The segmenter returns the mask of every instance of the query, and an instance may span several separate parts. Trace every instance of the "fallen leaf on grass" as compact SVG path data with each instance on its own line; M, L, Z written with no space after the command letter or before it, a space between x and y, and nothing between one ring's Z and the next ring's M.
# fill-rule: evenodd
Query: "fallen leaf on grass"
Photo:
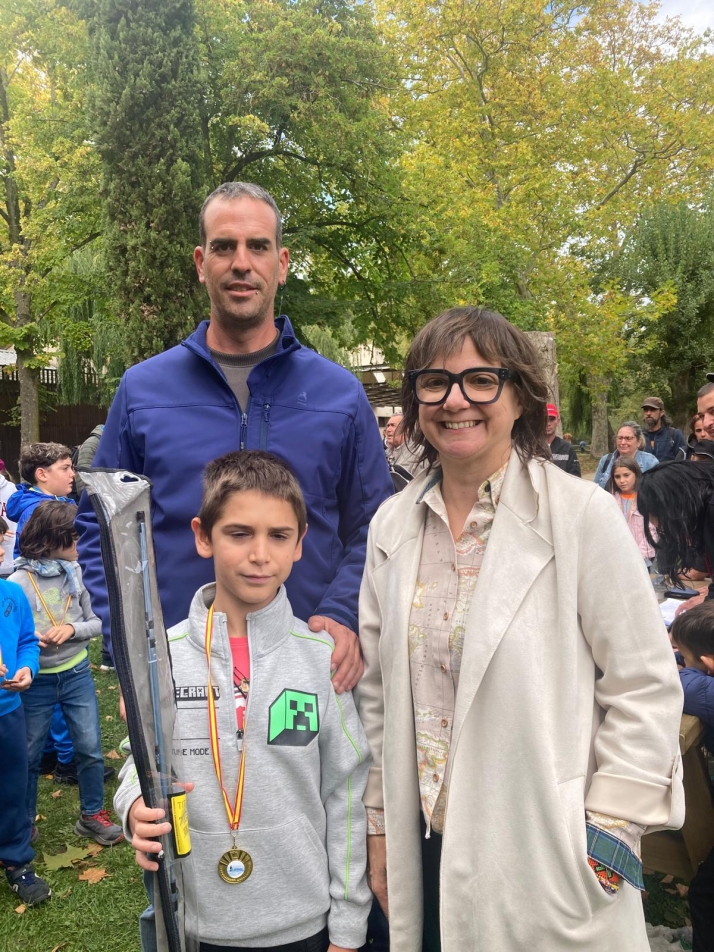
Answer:
M55 946L51 951L52 952L60 952L60 950L66 947L67 943L68 942L64 942L60 944Z
M108 690L116 690L116 685L109 685L108 688Z
M685 884L681 883L677 883L675 886L676 891L680 898L685 898L688 894L689 890L689 886Z
M116 760L117 759L121 759L120 755L114 750L111 750L104 755L108 759Z
M661 881L661 883L666 884L673 882L674 876L670 874L667 874Z
M90 848L84 848L72 846L68 846L64 852L55 855L44 853L43 858L44 864L51 870L56 870L60 868L70 868L74 863L94 854L90 852Z
M106 715L105 718L106 721L111 721L115 718L111 715Z
M60 790L55 790L51 795L52 798L56 799L61 797L62 795L62 791Z
M88 857L93 857L103 850L103 846L96 842L87 847L86 853Z
M88 868L82 873L78 877L80 881L86 881L92 884L98 883L108 875L106 869L98 868Z
M20 905L14 909L15 913L19 914L19 915L23 914L26 910L26 908L27 908L25 904Z
M95 691L96 695L100 695L101 694L101 690L100 689L96 689Z

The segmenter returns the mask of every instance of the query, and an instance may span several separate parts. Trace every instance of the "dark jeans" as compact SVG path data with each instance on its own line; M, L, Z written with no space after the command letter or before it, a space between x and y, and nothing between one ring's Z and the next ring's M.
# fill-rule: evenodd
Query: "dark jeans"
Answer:
M712 952L714 948L714 849L701 864L690 885L688 896L693 932L693 952Z
M30 844L31 822L26 809L26 794L28 779L27 745L24 709L20 706L14 710L0 717L0 814L0 862L6 866L16 867L32 861L35 853Z
M329 945L329 937L327 927L319 933L307 939L271 947L261 947L261 952L326 952ZM206 943L200 943L200 952L256 952L256 948L231 946L219 946Z
M75 751L81 812L86 815L96 814L103 808L104 790L104 765L101 747L100 726L95 687L88 658L86 657L73 668L55 674L39 673L30 687L21 696L26 719L28 768L26 808L30 821L34 822L36 812L37 790L40 762L56 703L61 707Z
M429 840L425 838L425 825L422 817L421 824L422 866L424 901L424 912L422 952L441 952L440 931L440 912L439 908L440 888L440 872L442 841L442 836L432 830Z

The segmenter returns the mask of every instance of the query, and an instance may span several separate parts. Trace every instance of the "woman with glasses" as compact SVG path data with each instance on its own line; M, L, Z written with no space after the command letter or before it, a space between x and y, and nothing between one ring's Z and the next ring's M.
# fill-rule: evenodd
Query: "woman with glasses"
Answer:
M604 488L610 483L615 462L621 457L630 457L635 459L643 473L657 465L659 461L653 454L644 452L643 448L645 444L644 436L641 427L635 421L625 421L618 429L616 437L616 449L614 453L604 455L600 460L593 481Z
M392 952L506 952L623 949L640 952L649 950L642 910L639 840L645 829L680 826L684 815L677 742L682 700L676 667L643 560L612 497L550 464L545 434L547 387L528 337L494 311L455 307L432 320L414 339L407 360L402 397L405 437L420 447L428 469L383 505L371 523L360 605L360 638L367 668L356 692L375 761L365 798L369 820L368 852L372 887L389 918Z

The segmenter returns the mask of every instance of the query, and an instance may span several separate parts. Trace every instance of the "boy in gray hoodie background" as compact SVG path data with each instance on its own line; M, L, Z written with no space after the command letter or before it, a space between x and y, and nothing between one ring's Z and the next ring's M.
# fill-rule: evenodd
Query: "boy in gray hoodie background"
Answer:
M29 601L40 646L40 672L22 697L27 732L28 760L27 810L32 826L33 839L37 838L35 823L40 762L56 703L61 707L75 751L81 813L75 827L76 833L108 846L123 840L122 829L111 820L104 806L104 768L96 693L87 650L89 640L101 633L101 622L91 609L89 594L83 584L76 546L77 534L74 529L76 507L70 502L49 500L36 506L24 526L20 540L20 557L15 560L15 573L8 579L21 587Z
M188 619L168 631L177 705L177 735L174 768L187 789L193 882L187 919L194 921L202 952L236 952L246 947L296 952L351 952L364 944L371 897L366 880L366 821L362 800L370 759L369 748L350 693L335 695L331 681L332 638L294 618L283 584L299 557L306 528L306 508L297 480L284 462L267 452L229 453L206 466L201 510L192 523L198 554L214 560L216 581L195 593ZM162 849L155 837L171 830L162 810L145 807L131 759L127 762L114 803L143 870L156 871L159 866L147 856Z

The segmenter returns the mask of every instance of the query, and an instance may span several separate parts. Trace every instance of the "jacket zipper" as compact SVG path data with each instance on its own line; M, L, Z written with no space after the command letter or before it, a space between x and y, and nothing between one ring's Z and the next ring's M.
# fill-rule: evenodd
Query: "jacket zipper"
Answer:
M267 445L268 429L270 421L270 416L271 404L266 402L263 406L263 413L261 421L260 440L260 450L267 450Z
M240 435L240 451L246 450L248 423L248 411L249 413L251 399L249 397L247 406L245 412L243 412L241 416Z

